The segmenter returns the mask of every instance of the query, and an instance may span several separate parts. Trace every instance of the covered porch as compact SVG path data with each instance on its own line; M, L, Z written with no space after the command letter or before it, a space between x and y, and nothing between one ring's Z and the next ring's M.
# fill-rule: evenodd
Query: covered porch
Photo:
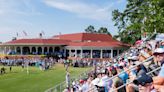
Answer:
M108 47L98 47L100 48L96 47L67 47L66 50L66 55L71 58L92 58L90 59L95 58L101 58L99 59L108 58L112 58L117 56L124 51L124 48L120 48Z
M64 50L64 46L60 45L1 45L0 48L0 52L1 54L14 55L45 55L49 54L58 53L62 52L62 54Z

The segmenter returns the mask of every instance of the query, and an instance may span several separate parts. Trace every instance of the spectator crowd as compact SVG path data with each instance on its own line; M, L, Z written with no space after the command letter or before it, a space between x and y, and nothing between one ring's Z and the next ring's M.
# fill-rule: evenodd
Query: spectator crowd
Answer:
M129 49L129 50L124 52L119 56L107 61L106 60L97 62L97 61L92 63L94 67L94 69L87 74L89 75L85 78L81 78L80 80L72 81L71 84L67 83L67 88L63 91L66 92L164 92L164 43L164 39L156 41L158 40L141 41L141 42L136 44ZM69 78L68 80L67 78L66 82L68 81L70 82ZM152 71L156 69L159 69L155 71Z
M1 70L0 68L1 72L0 74L5 74L6 72L6 67L10 66L9 67L10 72L12 70L12 66L21 66L22 68L22 70L25 70L23 69L29 66L35 66L39 68L41 70L46 70L52 67L55 63L56 62L55 59L51 58L37 58L39 57L35 58L26 58L28 57L24 58L23 57L21 58L12 58L4 57L6 58L1 58L0 61L0 65L2 65Z

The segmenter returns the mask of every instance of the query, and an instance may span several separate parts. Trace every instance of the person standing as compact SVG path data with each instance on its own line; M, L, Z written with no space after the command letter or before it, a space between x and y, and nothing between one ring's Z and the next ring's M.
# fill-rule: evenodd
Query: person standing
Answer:
M66 72L66 86L68 89L69 91L70 89L70 81L71 83L70 78L70 74L67 70Z
M66 66L66 71L68 71L69 64L70 62L68 58L66 61L66 65L65 68Z
M12 66L10 64L10 73L12 70Z

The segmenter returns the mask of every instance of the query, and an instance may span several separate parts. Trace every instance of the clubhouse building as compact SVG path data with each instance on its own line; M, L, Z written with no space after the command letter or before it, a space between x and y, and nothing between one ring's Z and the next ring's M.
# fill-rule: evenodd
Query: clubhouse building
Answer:
M60 57L68 57L73 59L76 58L90 58L92 59L97 58L99 59L112 58L118 55L123 51L128 48L128 46L119 41L113 39L111 35L106 34L90 33L75 33L71 34L68 34L56 35L50 38L42 38L24 39L18 39L7 42L0 44L0 54L17 55L57 55Z

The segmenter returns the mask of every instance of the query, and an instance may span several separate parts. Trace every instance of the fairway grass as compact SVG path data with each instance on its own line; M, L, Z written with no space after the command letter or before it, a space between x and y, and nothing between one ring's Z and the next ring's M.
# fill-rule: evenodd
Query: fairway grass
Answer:
M1 75L0 76L0 92L43 92L47 89L52 87L64 81L65 79L65 69L63 65L61 64L56 64L52 69L45 71L38 70L40 69L36 67L29 67L29 74L27 74L26 69L22 70L23 69L19 66L15 67L12 67L12 71L10 73L9 71L9 67L7 66L4 67L8 70L5 71L8 73ZM77 76L83 72L88 70L91 68L77 68L69 67L69 72L70 70L71 77ZM2 67L1 65L0 68Z

